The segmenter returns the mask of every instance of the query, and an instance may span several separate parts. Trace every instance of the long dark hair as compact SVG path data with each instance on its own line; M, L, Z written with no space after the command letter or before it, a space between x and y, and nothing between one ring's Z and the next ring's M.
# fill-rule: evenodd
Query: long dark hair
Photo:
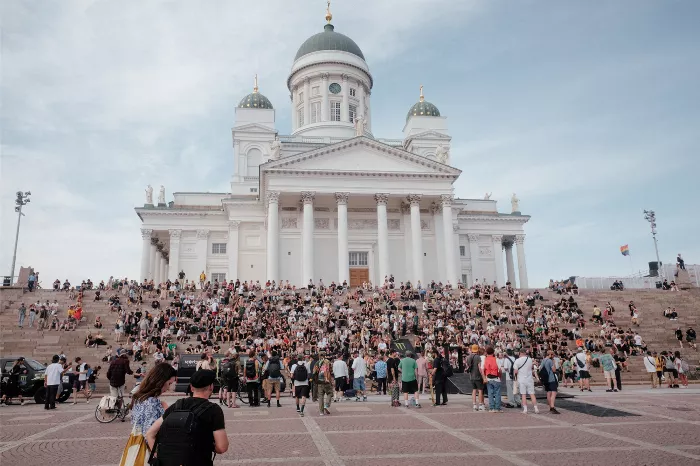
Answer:
M160 396L164 384L171 378L176 376L177 372L170 364L164 363L158 363L149 371L147 373L143 381L139 386L137 391L132 398L132 407L136 404L144 401L149 398Z

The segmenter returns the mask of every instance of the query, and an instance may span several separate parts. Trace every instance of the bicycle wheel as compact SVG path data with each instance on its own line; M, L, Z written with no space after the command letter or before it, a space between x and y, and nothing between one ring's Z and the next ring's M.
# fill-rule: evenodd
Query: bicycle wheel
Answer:
M98 422L103 423L109 423L113 421L118 417L119 413L118 409L102 409L98 406L95 411L95 417Z
M239 388L236 394L237 398L244 404L248 404L249 403L248 398L248 394L247 390L242 390L239 384Z
M120 411L119 416L121 418L121 422L125 422L126 420L126 418L130 413L129 405L125 405Z

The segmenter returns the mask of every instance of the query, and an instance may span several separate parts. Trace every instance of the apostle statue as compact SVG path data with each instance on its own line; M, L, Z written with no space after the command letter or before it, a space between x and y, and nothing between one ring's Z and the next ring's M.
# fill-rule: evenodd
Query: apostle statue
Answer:
M491 198L492 193L485 193L484 198L484 200L490 200Z
M149 184L146 189L145 191L146 195L146 204L148 204L152 205L153 203L153 189L151 185Z
M161 204L165 204L165 189L163 185L160 186L160 187L158 199L158 203Z
M446 164L448 159L448 149L443 144L439 144L436 150L435 158L439 163Z
M270 144L270 155L272 160L277 160L280 158L281 144L281 143L278 136L275 136L275 138Z
M357 117L355 121L355 135L358 136L363 136L366 128L366 124L364 118L360 117Z
M515 193L512 194L511 201L512 211L513 213L518 212L519 212L519 199L517 198Z

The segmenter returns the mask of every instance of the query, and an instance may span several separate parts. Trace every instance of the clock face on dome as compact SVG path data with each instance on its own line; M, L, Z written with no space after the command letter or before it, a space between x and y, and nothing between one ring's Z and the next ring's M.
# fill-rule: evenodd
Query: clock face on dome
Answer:
M340 93L341 89L341 86L337 83L331 83L329 87L329 91L334 94L336 94Z

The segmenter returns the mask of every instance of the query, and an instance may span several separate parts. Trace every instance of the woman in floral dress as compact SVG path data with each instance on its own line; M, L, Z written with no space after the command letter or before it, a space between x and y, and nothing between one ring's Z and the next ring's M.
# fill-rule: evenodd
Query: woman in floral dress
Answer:
M176 370L168 364L156 364L146 375L133 397L131 410L132 430L122 455L120 466L147 466L150 453L144 436L153 423L162 416L167 406L165 402L160 400L159 396L170 388L171 384L176 381Z

